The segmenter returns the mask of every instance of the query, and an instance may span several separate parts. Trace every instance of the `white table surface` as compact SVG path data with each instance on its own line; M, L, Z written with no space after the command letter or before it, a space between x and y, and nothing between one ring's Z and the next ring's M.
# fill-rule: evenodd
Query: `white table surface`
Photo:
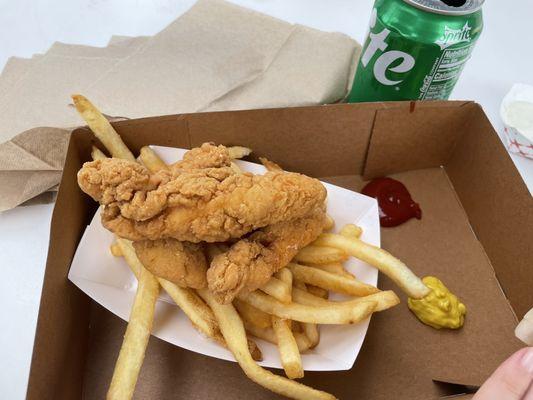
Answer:
M194 0L105 0L57 0L52 3L47 0L0 0L0 70L10 56L30 57L33 53L44 52L54 41L101 46L105 46L111 35L150 35L159 31L193 4ZM0 399L22 399L25 395L48 243L49 227L53 205L41 205L14 209L0 214L0 266L3 277L0 281L0 318L2 325L0 332ZM481 104L497 130L501 131L502 125L498 115L499 102L514 82L533 83L533 54L530 50L530 20L533 13L533 3L529 0L514 0L510 3L505 1L488 0L484 8L485 30L453 94L454 99L473 99ZM343 32L362 42L366 31L373 0L231 0L237 3L288 21L308 25L322 30ZM533 161L511 156L529 188L533 192Z

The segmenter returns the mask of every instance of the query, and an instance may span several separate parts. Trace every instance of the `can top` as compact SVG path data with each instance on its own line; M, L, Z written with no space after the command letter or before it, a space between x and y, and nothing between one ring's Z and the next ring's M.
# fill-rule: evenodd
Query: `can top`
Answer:
M407 3L413 6L428 12L449 15L465 15L473 13L477 11L482 7L484 0L403 0Z

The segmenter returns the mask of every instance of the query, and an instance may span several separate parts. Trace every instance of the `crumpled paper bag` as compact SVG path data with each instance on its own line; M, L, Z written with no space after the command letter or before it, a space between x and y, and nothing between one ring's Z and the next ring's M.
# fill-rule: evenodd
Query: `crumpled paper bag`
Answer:
M55 43L46 54L29 59L11 59L0 79L0 141L8 140L18 133L23 133L0 145L0 211L8 209L51 189L59 183L69 134L73 127L83 122L70 105L70 93L83 93L107 115L129 118L189 112L311 105L336 102L346 98L362 46L347 36L339 33L328 33L289 23L219 0L200 0L190 10L153 37L113 37L106 48ZM69 127L69 129L33 128L39 126Z
M0 211L12 208L56 187L60 181L69 139L70 129L46 128L35 128L18 135L11 140L0 145Z

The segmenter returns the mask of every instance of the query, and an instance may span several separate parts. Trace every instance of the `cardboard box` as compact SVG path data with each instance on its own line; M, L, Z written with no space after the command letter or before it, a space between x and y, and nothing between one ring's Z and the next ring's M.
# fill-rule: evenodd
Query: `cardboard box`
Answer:
M342 399L427 399L463 393L470 387L478 387L506 357L521 346L512 333L517 321L533 303L531 256L530 248L533 225L532 198L479 105L470 102L376 103L178 115L126 121L113 124L133 151L147 144L181 147L192 147L207 141L252 147L255 157L264 155L288 169L305 173L353 190L361 189L364 179L385 175L393 176L404 182L423 211L423 217L395 228L382 229L382 246L406 262L418 275L438 275L467 305L468 313L464 328L457 331L435 330L419 323L406 307L406 298L385 276L380 276L379 287L394 290L401 295L402 305L373 317L363 348L353 368L349 371L306 373L303 382L332 393ZM101 399L105 396L125 328L124 322L92 302L67 279L67 272L79 240L97 205L77 187L76 174L83 162L90 159L90 148L95 139L84 127L72 134L63 176L52 221L51 237L28 389L28 399ZM136 391L137 399L193 399L280 398L247 380L237 364L210 358L180 349L152 337Z

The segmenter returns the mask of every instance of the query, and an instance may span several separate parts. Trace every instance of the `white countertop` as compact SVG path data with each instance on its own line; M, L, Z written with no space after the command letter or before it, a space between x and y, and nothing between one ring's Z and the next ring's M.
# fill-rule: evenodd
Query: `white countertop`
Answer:
M0 37L5 38L0 45L0 70L10 56L28 57L37 52L44 52L54 41L101 46L105 46L112 34L134 36L155 34L193 4L194 0L147 0L132 2L128 0L57 0L51 8L49 0L24 0L18 1L0 0ZM49 228L53 204L18 208L0 214L0 264L4 278L0 282L0 319L3 323L0 332L0 399L22 399L25 395L48 244ZM484 5L485 30L451 98L474 100L482 105L497 131L501 132L502 126L498 113L500 101L514 82L533 83L533 55L530 50L530 18L533 13L533 3L529 0L515 0L511 3L493 0ZM362 42L367 29L368 20L373 1L367 0L231 0L237 3L288 21L303 24L323 30L343 32ZM533 161L512 155L512 158L529 188L533 193Z

